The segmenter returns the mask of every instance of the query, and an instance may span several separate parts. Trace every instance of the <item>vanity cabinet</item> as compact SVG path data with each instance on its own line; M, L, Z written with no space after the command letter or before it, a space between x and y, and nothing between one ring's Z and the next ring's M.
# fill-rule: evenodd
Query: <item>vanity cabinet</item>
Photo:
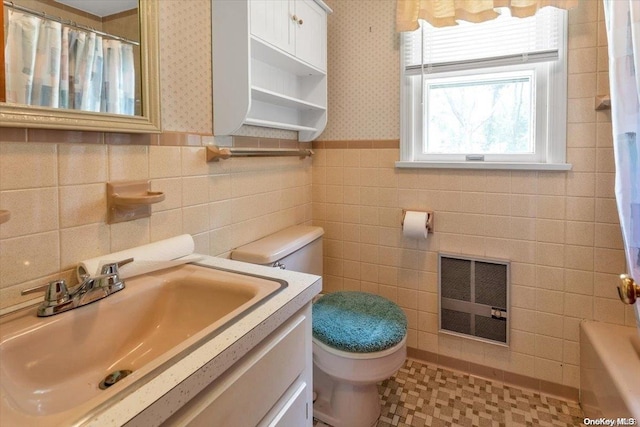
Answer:
M312 141L323 131L327 120L327 16L332 10L320 0L239 0L235 1L215 1L212 6L213 32L213 69L214 135L231 135L243 125L251 125L298 131L300 141Z
M311 331L311 305L307 304L303 309L293 316L261 342L223 374L205 388L165 421L164 426L179 426L202 427L220 426L249 427L297 427L312 426L312 354Z

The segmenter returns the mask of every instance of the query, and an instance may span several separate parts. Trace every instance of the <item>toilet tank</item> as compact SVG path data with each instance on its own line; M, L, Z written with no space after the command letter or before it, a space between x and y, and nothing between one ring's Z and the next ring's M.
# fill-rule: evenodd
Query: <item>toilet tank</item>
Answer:
M251 263L284 268L289 270L313 274L321 276L323 259L322 254L322 237L325 231L320 227L298 225L280 231L240 247L231 252L231 259Z

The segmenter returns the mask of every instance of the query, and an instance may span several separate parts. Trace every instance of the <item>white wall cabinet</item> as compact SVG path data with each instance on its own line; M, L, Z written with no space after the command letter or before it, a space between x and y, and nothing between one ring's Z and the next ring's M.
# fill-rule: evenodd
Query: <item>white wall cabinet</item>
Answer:
M214 135L231 135L244 124L298 131L300 141L311 141L320 135L327 123L327 34L327 15L332 10L320 0L236 0L232 1L214 1L212 9L213 27L213 69Z
M240 360L230 369L199 393L166 421L163 426L215 427L219 426L250 427L311 427L313 419L312 414L312 355L311 332L311 305L309 302L303 309L293 316Z
M326 70L327 34L327 18L326 11L317 5L314 0L297 0L292 2L295 10L294 16L298 21L292 20L295 24L296 28L296 56L300 59L322 70Z
M295 24L293 19L295 12L290 10L292 1L290 0L249 0L250 18L250 28L251 36L256 37L292 55L295 55L295 45L294 40Z

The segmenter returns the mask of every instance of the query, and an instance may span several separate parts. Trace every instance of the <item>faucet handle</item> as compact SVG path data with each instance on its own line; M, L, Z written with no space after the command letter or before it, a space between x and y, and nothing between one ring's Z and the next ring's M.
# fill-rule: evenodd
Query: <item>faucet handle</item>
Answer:
M44 301L47 303L63 303L69 300L70 296L68 290L65 280L61 279L52 281L47 284L38 286L33 288L26 289L21 292L21 295L25 295L40 292L45 291Z
M101 275L113 274L117 274L118 273L118 269L124 265L125 265L134 261L134 258L129 258L113 263L106 264L101 267Z

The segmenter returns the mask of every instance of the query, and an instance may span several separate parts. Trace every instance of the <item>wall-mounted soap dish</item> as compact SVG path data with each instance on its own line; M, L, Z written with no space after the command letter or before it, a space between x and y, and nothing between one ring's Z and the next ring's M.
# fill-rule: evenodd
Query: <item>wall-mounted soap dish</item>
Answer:
M108 210L107 223L111 224L121 222L147 217L151 216L151 204L158 203L165 199L165 194L162 192L151 191L150 186L150 181L145 180L139 181L128 181L107 183L107 206Z
M7 210L0 210L0 224L7 222L10 218L11 216L9 211Z

